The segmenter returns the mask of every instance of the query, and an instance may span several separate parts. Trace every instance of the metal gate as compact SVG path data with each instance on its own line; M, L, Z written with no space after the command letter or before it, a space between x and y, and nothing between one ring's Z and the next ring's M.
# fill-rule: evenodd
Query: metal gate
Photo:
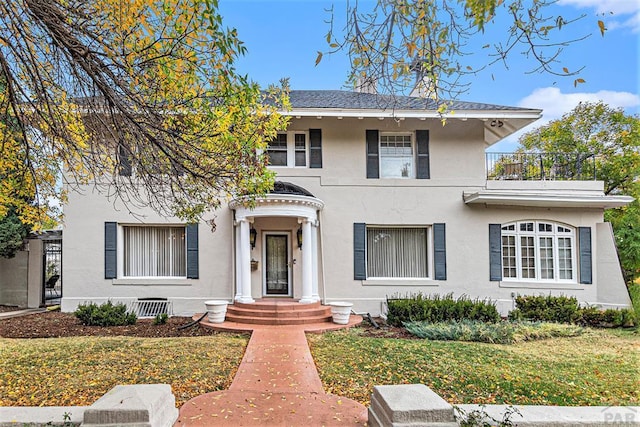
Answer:
M43 287L44 301L46 305L59 304L62 296L62 239L52 239L50 240L43 240Z

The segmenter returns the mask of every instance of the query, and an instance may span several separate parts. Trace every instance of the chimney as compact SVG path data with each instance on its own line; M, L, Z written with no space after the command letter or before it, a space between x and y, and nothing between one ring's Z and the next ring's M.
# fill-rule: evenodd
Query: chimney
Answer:
M375 79L371 77L360 77L356 78L355 91L361 93L377 94L377 83Z
M415 59L411 64L410 69L415 72L415 84L413 89L410 94L411 97L416 97L436 99L435 86L434 82L425 76L425 65L424 61L419 59Z

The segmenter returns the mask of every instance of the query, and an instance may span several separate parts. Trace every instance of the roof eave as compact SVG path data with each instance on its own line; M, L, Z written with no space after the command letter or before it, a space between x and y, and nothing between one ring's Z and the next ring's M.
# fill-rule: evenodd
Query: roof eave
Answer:
M393 118L444 119L484 119L488 120L499 119L528 119L532 121L536 120L541 117L542 111L530 109L516 110L458 110L441 113L434 110L368 109L343 109L321 108L294 108L284 111L280 111L280 114L287 116L302 117L339 117L372 118Z

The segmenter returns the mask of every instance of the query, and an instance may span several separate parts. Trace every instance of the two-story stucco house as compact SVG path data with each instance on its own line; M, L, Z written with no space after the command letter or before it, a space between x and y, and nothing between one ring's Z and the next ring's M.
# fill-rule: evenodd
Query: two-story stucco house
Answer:
M355 312L381 313L386 296L411 293L465 295L496 300L501 313L511 310L515 294L571 294L583 303L608 307L628 307L630 302L619 265L610 224L603 222L603 209L626 205L631 197L603 195L603 183L593 178L593 158L568 161L565 156L509 156L502 158L484 152L490 146L541 117L541 110L454 101L444 127L433 101L411 97L388 98L375 94L340 91L291 91L290 126L271 143L268 154L278 181L274 190L250 209L236 198L217 212L215 233L208 224L189 225L157 216L150 210L143 223L101 195L71 193L65 207L64 260L65 288L62 309L69 312L85 301L134 301L144 298L167 298L177 315L204 311L204 300L221 299L246 303L270 297L290 298L301 303L351 301Z

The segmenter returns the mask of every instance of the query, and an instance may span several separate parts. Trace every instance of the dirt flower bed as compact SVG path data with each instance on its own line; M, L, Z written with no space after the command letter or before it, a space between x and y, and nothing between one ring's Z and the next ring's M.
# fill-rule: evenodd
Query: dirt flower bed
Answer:
M120 336L143 337L172 337L205 336L218 334L214 330L197 325L181 330L177 328L192 321L190 317L170 317L166 324L154 325L153 319L138 319L135 325L109 327L83 326L72 313L64 313L52 311L0 320L0 337L9 338L46 338L84 336Z

